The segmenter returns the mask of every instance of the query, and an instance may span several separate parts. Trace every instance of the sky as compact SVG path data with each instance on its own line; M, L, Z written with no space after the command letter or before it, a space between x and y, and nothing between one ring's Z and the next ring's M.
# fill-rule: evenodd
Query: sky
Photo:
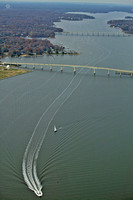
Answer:
M83 3L81 2L92 3L111 3L115 4L113 3L118 4L129 4L133 5L133 0L0 0L0 2L23 2L21 1L26 2L70 2L68 3L73 2L79 2Z

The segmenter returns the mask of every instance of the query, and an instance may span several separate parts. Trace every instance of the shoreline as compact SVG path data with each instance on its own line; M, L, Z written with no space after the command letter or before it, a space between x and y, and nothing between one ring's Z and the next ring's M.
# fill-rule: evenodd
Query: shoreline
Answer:
M53 56L54 55L59 56L63 56L67 55L74 56L80 55L80 53L76 52L68 52L66 53L57 53L59 54L55 53L52 53L48 54L50 53L45 53L38 55L33 55L23 54L19 56L11 56L5 55L1 57L0 58L1 59L8 57L11 58L16 58L21 57L19 58L23 57L27 58L32 57L38 57L46 55L49 56Z
M24 74L31 72L31 70L18 69L14 68L7 69L3 67L0 67L0 80L2 80L16 76Z

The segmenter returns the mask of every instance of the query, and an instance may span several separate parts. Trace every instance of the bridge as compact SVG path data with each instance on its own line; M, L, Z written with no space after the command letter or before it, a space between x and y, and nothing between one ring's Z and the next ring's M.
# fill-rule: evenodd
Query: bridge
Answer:
M52 64L36 63L2 63L5 65L12 65L16 67L19 67L28 68L28 66L32 66L32 70L39 69L39 65L41 70L44 70L44 67L47 66L49 67L50 71L52 71L54 67L59 67L61 72L63 72L63 68L73 68L74 75L76 73L76 69L78 68L91 69L93 70L93 74L96 75L96 70L102 70L106 71L108 76L110 76L110 71L112 71L116 73L114 74L119 74L121 78L121 75L130 75L132 78L133 74L133 71L129 70L119 69L109 68L99 67L91 66L75 65L59 64Z
M131 34L127 34L118 32L119 33L113 32L59 32L55 34L57 35L72 36L95 36L99 37L97 36L102 37L126 37L133 36Z

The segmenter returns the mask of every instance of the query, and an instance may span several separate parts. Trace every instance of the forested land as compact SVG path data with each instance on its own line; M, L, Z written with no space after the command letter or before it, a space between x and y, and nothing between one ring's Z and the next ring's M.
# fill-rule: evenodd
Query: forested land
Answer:
M63 29L56 27L55 28L54 22L58 22L62 20L62 19L67 20L74 20L93 19L93 17L87 15L69 14L65 13L62 11L54 10L54 11L49 9L38 7L33 9L25 6L26 7L19 8L21 7L15 7L8 9L4 8L0 10L0 56L10 56L33 55L41 55L44 53L50 54L54 53L55 54L60 54L58 53L64 54L64 47L58 45L54 45L47 39L50 38L54 38L57 31L62 33Z
M133 7L129 6L121 6L93 4L85 4L61 3L12 3L8 4L4 3L0 3L0 57L5 56L9 56L32 55L41 55L44 53L52 54L50 53L60 53L64 54L64 47L52 44L47 38L54 38L57 32L62 32L64 29L59 28L54 25L55 22L59 22L62 20L78 21L83 19L94 20L93 13L105 13L113 11L123 11L131 13L133 12ZM120 22L112 20L114 21L108 22L111 26L119 27L126 32L132 33L132 24L131 20L128 20ZM69 13L67 12L91 12L92 15Z
M110 24L110 27L114 27L119 28L124 32L129 34L133 34L133 21L131 17L129 20L129 17L126 17L126 19L120 20L112 20L108 21L108 24Z

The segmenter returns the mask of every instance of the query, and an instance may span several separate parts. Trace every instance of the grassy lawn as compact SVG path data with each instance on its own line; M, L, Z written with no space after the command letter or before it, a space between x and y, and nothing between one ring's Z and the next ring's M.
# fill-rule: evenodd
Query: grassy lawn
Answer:
M5 69L3 68L5 67L0 67L0 79L2 79L14 76L22 74L29 72L28 70L20 69L16 69L12 68L7 70Z

